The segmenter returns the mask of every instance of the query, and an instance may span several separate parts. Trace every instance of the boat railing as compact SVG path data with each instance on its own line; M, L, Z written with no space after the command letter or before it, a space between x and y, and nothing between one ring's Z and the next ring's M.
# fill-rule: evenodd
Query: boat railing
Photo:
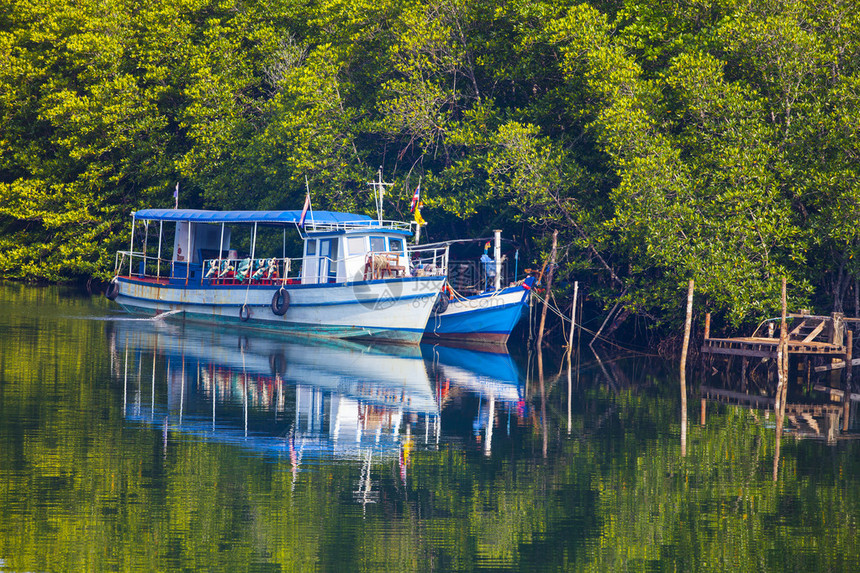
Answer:
M412 276L447 276L448 270L449 246L445 245L425 248L418 246L409 247L408 252L410 260L411 272Z
M492 289L496 271L501 275L501 285L507 285L517 281L514 272L507 260L503 258L500 269L496 269L494 261L488 260L449 260L448 283L457 291L464 294L475 294Z
M127 269L127 276L136 276L140 278L163 278L162 269L165 273L169 272L171 261L167 259L151 256L143 252L127 251L117 251L115 258L114 276L122 276L123 270ZM135 270L135 263L138 265Z
M247 284L293 284L299 281L297 276L290 276L292 268L292 259L275 257L263 258L224 258L207 259L203 261L203 284L215 286Z
M205 259L202 264L190 263L191 271L197 268L201 269L201 284L206 285L271 284L285 284L297 282L298 276L291 276L292 260L288 258L256 258L252 261L249 257L239 258ZM147 255L143 252L129 251L117 251L115 259L115 276L126 276L144 279L153 279L184 278L189 274L188 261L175 261Z
M316 223L307 219L304 229L312 231L330 231L378 229L389 230L410 231L412 225L408 222L393 220L363 220L334 222Z

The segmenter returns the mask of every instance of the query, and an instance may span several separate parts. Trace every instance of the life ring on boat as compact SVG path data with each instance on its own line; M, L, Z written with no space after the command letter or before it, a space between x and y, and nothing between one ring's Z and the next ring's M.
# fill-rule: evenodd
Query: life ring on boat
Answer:
M278 316L283 316L288 310L290 303L290 297L289 293L283 287L274 293L271 304L271 309L274 314Z
M104 294L106 298L112 301L116 299L119 293L119 285L115 280L110 282Z
M432 314L435 316L442 314L448 309L449 304L449 300L447 296L442 292L440 292L433 306L432 310Z
M251 314L250 306L246 304L242 304L239 309L239 317L241 321L246 322L250 318Z

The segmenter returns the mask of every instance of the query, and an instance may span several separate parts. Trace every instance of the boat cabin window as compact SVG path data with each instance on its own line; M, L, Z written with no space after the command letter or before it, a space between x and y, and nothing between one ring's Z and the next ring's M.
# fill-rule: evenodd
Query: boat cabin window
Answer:
M306 254L309 256L314 256L316 253L316 240L314 239L310 239L306 241Z
M398 238L389 238L389 251L393 252L402 253L403 251L403 240Z
M374 252L383 252L386 250L385 245L385 237L370 237L370 250Z
M349 237L347 241L349 253L351 255L364 254L366 251L366 244L365 237Z

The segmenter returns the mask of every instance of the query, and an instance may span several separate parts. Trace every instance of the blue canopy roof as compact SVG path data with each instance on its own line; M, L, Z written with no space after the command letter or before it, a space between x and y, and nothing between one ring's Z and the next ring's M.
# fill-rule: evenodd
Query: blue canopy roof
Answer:
M269 223L274 224L297 223L301 220L301 211L220 211L185 209L143 209L132 214L136 219L167 221L188 221L204 223ZM324 211L307 212L306 223L365 223L369 224L375 221L368 216L349 213Z

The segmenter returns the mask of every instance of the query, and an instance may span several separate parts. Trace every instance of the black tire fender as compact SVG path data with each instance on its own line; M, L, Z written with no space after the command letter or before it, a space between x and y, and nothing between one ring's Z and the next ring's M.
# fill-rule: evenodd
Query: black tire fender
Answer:
M116 299L119 293L119 285L115 280L110 282L104 294L107 299L112 301Z
M444 292L440 292L433 306L432 313L435 316L442 314L448 309L449 304L449 300Z
M271 309L274 314L278 316L283 316L287 311L290 305L290 294L283 287L274 293L271 304Z
M246 322L250 318L251 314L250 305L244 304L239 307L239 317L241 321Z

